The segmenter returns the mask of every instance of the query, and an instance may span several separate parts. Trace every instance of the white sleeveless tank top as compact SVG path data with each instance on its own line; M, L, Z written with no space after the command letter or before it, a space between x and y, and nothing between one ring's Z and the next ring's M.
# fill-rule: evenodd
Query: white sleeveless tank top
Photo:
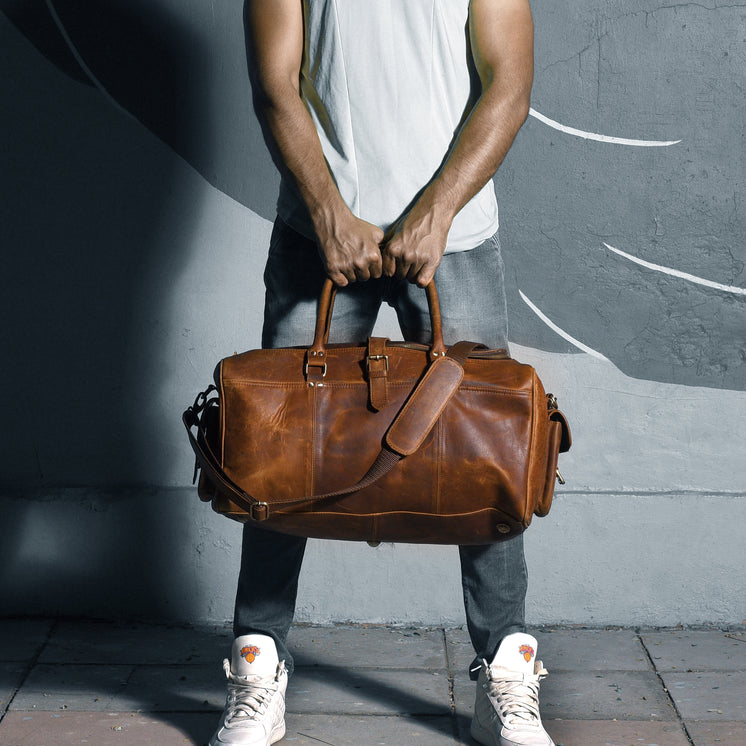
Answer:
M301 73L301 93L317 129L327 163L342 196L355 215L386 230L402 215L438 170L478 92L478 79L471 63L467 35L469 0L304 0L305 46ZM449 234L446 253L473 249L497 230L499 212L491 180L456 216ZM277 212L287 224L309 237L314 237L308 213L293 183L282 182Z

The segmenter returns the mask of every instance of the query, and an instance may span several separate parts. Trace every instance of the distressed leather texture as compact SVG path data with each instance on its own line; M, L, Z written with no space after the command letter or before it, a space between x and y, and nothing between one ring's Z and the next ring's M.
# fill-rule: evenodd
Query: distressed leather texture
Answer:
M567 420L548 397L534 369L507 357L506 353L463 342L448 349L442 342L435 289L428 288L434 334L432 347L377 338L354 344L327 344L335 290L324 287L314 343L308 348L252 350L222 360L215 373L217 397L204 394L185 414L187 429L197 427L197 437L190 436L201 470L199 493L219 513L238 521L253 521L267 529L315 538L453 544L484 544L511 538L527 529L534 515L547 515L552 502L558 453L571 447Z

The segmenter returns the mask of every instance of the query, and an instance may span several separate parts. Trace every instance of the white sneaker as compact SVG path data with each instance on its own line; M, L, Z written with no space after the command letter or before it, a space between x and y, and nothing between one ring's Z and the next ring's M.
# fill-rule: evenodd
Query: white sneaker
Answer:
M547 674L540 661L536 660L537 640L525 633L515 633L504 638L491 664L484 660L479 670L474 716L471 725L471 734L474 739L485 746L554 746L554 743L543 727L539 712L539 683Z
M274 640L269 636L254 634L237 637L233 643L231 660L224 660L223 667L228 681L226 705L218 727L208 746L268 746L282 739L285 733L285 694L287 683L287 672L283 662L279 662Z

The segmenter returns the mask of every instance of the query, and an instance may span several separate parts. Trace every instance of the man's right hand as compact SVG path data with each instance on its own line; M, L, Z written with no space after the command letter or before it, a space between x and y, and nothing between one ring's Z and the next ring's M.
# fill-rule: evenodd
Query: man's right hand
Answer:
M382 271L381 244L384 238L384 233L379 227L358 218L345 208L341 213L323 221L314 220L319 243L319 251L326 273L337 286L344 287L349 283L381 277Z

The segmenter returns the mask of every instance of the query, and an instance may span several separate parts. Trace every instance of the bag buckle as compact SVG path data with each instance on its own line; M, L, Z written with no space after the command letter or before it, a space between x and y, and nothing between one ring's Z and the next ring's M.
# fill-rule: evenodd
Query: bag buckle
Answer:
M321 368L322 372L321 373L321 377L325 377L327 372L327 363L323 361L320 365L316 363L313 364L313 367ZM308 362L306 362L304 368L304 374L307 376L309 372L309 366L312 365Z
M310 367L321 369L321 378L326 377L327 371L327 362L321 358L325 357L323 352L317 352L316 350L312 350L307 354L304 366L304 375L308 379ZM319 358L317 359L310 359L312 358Z
M382 360L384 361L384 369L387 373L389 369L389 359L388 355L367 355L366 361L367 371L370 372L370 366L371 360L375 361Z
M217 391L217 387L213 383L204 391L198 393L192 406L188 408L189 413L195 417L195 425L198 420L198 416L206 406L208 402L211 393Z
M265 520L269 517L269 505L265 502L256 502L251 505L250 514L251 519L258 522L261 522Z

